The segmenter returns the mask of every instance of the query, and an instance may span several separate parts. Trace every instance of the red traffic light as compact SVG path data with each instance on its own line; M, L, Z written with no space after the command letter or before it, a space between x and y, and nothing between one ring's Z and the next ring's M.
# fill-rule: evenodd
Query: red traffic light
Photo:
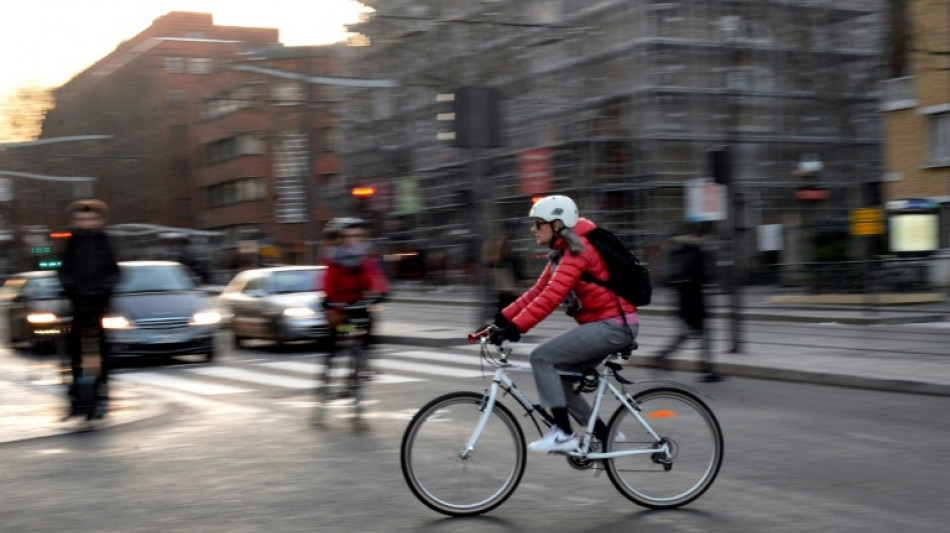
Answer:
M376 193L377 189L374 187L354 187L351 191L352 196L359 198L365 198L372 197Z

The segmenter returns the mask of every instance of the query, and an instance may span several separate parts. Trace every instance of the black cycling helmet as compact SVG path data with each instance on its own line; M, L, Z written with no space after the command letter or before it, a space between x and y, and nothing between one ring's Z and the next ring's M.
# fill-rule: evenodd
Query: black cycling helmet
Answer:
M327 240L334 240L338 239L342 230L353 228L365 228L366 224L363 219L356 217L340 217L329 220L324 228L324 238Z

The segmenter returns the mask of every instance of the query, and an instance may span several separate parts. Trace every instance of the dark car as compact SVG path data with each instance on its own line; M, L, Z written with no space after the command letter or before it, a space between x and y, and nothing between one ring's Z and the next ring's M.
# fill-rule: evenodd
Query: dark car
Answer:
M134 356L203 354L209 362L215 357L215 339L221 318L210 295L197 287L195 278L181 263L170 261L128 261L119 263L121 275L110 302L110 309L103 321L111 355L117 357Z
M9 347L27 346L32 353L48 353L53 351L61 335L68 330L71 320L71 310L69 302L64 295L55 271L32 271L11 275L0 290L0 301L4 302L7 312L7 328Z
M324 293L322 289L326 266L277 266L243 271L233 278L218 298L218 305L233 331L236 344L240 347L245 339L266 339L275 341L279 348L288 342L301 340L318 341L329 337L330 331L322 306Z

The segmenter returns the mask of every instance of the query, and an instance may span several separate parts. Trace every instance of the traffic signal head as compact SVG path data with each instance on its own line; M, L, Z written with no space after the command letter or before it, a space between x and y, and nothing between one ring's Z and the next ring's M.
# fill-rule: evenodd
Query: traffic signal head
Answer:
M374 187L354 187L351 191L351 195L356 198L369 198L375 195L377 189Z

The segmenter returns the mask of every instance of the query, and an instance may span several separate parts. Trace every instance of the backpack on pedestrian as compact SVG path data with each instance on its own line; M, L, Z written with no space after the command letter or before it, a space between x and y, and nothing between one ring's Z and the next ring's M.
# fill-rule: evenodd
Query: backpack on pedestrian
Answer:
M585 235L588 240L600 254L606 263L609 275L607 280L599 280L589 272L584 272L580 279L587 282L592 282L610 290L620 297L637 307L648 305L652 298L652 288L649 269L642 265L636 256L628 250L616 235L605 229L597 227Z

